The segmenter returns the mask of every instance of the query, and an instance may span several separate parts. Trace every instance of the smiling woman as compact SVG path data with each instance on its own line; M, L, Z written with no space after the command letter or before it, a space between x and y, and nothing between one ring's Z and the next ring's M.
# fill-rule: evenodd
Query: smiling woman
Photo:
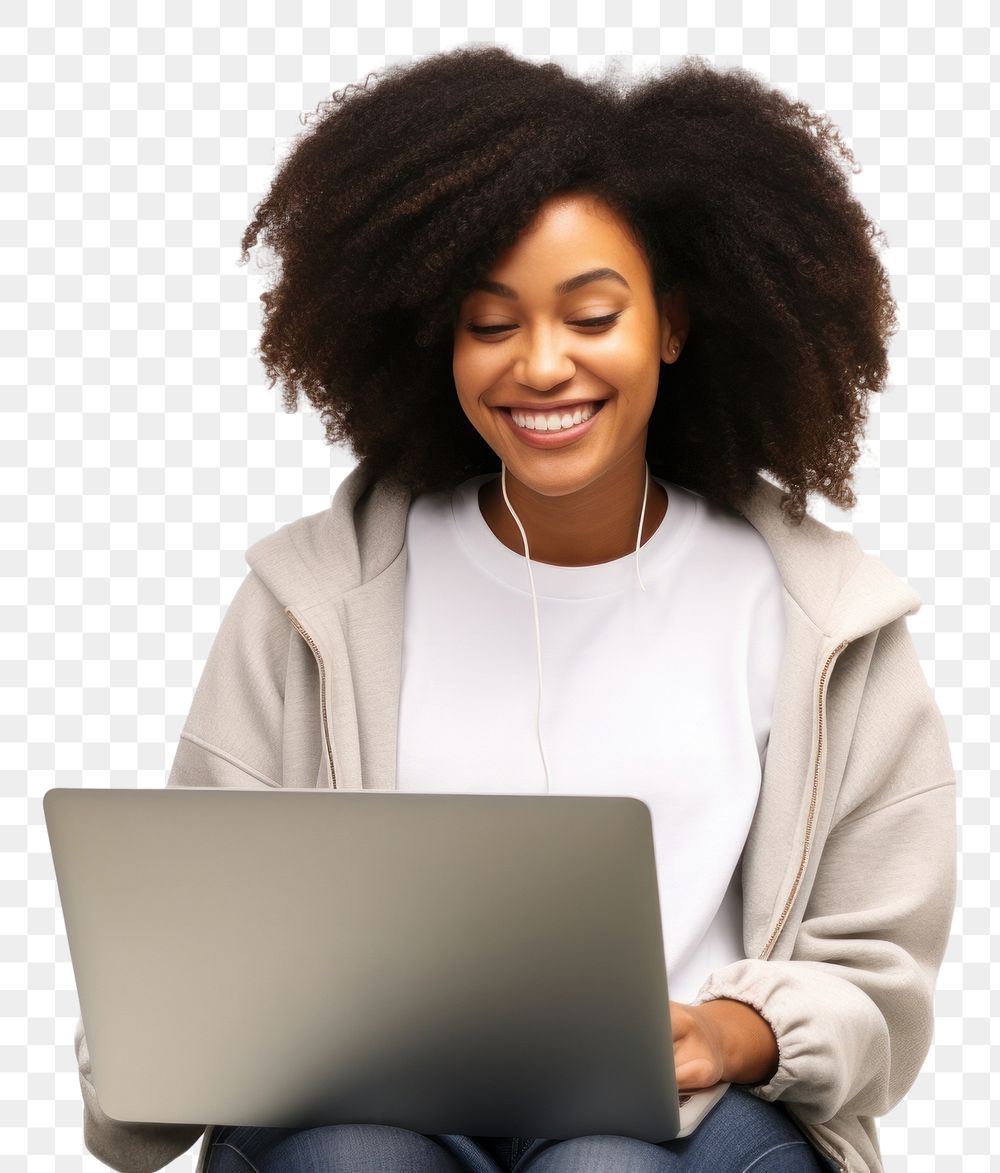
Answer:
M205 1133L198 1173L410 1170L431 1173L664 1173L676 1170L880 1173L876 1119L900 1101L916 1078L932 1037L934 976L945 952L954 902L954 775L946 733L905 624L920 599L883 564L806 513L810 491L848 509L869 396L883 388L895 308L869 220L836 156L851 158L831 123L742 70L715 71L696 58L625 88L610 77L587 81L497 48L469 46L402 66L335 96L281 166L242 243L271 245L281 265L265 303L260 352L290 411L303 395L320 410L330 442L348 441L358 461L326 510L283 527L248 550L251 571L225 616L181 737L168 784L631 796L647 804L653 830L671 1036L660 1041L682 1092L731 1084L691 1135L656 1143L602 1132L564 1139L421 1133L387 1124L339 1123L307 1130L124 1123L107 1117L97 1100L82 1026L77 1037L88 1147L117 1170L156 1170ZM504 961L530 989L535 960L514 935ZM509 1043L524 1066L550 1044L525 1025ZM418 970L454 967L465 941L443 957L423 955ZM469 1082L494 1070L488 1046Z

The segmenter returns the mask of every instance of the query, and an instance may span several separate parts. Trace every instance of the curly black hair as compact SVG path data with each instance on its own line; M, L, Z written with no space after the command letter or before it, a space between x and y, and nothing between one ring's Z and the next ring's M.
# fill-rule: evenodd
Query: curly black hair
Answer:
M868 395L882 389L888 372L887 340L896 328L896 306L872 240L881 233L851 191L845 163L855 159L830 120L740 68L716 69L697 56L627 84L611 71L594 78L573 77L555 63L532 63L501 47L471 44L385 69L323 101L277 171L242 238L241 264L258 240L276 254L279 272L266 293L259 352L272 385L282 380L285 410L297 411L300 392L319 410L328 443L344 442L379 475L393 475L417 494L500 468L498 459L461 410L451 370L459 304L551 196L572 193L597 195L622 216L649 259L656 294L683 290L690 313L690 334L677 362L664 364L646 441L650 470L733 510L764 469L785 487L781 506L792 521L802 521L810 491L847 510L857 505L851 482L866 422Z

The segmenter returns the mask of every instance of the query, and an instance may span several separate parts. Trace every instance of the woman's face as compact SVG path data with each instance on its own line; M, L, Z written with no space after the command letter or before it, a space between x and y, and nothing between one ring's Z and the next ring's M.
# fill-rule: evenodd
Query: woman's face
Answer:
M620 476L623 464L643 469L648 421L656 398L661 361L675 361L687 329L686 308L678 295L656 301L648 259L629 234L625 223L606 203L589 195L564 195L549 200L519 238L459 307L454 339L453 370L459 401L466 416L513 476L534 491L555 497L581 490L613 470Z

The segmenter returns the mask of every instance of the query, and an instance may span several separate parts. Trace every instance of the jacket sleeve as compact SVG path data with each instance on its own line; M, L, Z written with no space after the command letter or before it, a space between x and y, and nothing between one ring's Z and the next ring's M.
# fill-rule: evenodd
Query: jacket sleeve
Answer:
M83 1123L84 1145L92 1155L119 1173L151 1173L162 1168L191 1147L205 1131L205 1125L182 1125L131 1123L115 1120L105 1114L99 1104L91 1078L91 1065L82 1019L78 1019L74 1038L84 1108Z
M779 1065L771 1081L747 1089L766 1101L791 1101L805 1120L820 1124L838 1115L881 1116L893 1108L911 1088L928 1053L933 1035L935 982L949 939L956 889L956 824L954 775L946 726L928 685L903 617L879 630L865 685L841 791L850 797L838 804L789 959L740 960L709 975L695 1001L729 997L752 1005L769 1023L778 1042Z
M224 615L206 662L182 731L167 785L269 788L281 784L282 741L284 734L284 692L291 628L279 603L252 570L240 585ZM118 1173L154 1173L188 1150L204 1132L206 1126L122 1122L109 1117L100 1106L91 1077L91 1061L81 1018L76 1021L75 1044L84 1109L83 1132L86 1149Z

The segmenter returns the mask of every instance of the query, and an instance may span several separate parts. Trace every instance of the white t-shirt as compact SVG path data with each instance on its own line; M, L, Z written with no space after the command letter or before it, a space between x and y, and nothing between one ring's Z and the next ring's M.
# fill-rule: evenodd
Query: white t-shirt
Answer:
M552 794L630 795L644 800L651 811L670 998L690 1002L711 970L744 957L739 863L758 797L784 638L783 582L767 543L747 520L726 514L697 493L655 477L669 494L666 516L638 553L645 593L636 578L635 553L601 564L573 568L531 561L538 606L543 676L541 729ZM408 511L401 692L397 747L397 787L401 791L468 793L546 793L546 781L535 728L538 697L536 635L526 560L495 537L479 509L478 491L493 473L472 477L453 490L418 495Z

